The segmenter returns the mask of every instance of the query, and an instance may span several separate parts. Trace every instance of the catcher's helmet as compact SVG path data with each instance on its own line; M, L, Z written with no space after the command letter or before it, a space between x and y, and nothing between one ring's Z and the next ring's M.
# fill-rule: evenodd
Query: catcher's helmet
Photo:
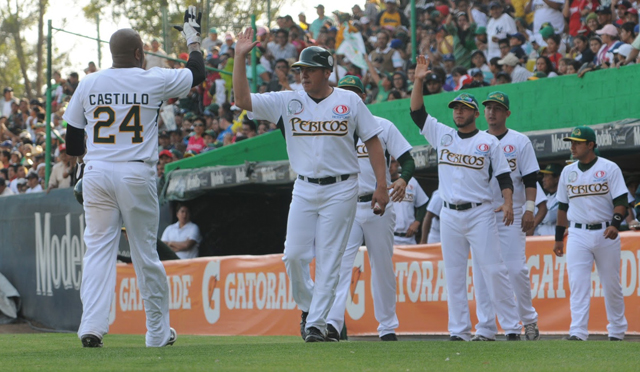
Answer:
M291 67L316 67L329 69L333 69L334 65L333 57L329 51L323 48L316 46L306 47L301 53L300 56L299 61L294 63Z
M74 188L74 195L77 201L81 204L83 204L83 179L79 179Z

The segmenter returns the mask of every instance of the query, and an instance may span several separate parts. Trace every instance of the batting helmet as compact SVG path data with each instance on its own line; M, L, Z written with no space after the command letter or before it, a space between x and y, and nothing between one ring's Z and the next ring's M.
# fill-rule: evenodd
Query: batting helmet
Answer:
M74 195L77 201L81 204L83 204L83 179L80 179L76 184L74 188Z
M316 46L306 47L301 53L300 56L299 61L294 63L291 67L316 67L329 69L333 69L334 64L333 57L329 51L323 48Z

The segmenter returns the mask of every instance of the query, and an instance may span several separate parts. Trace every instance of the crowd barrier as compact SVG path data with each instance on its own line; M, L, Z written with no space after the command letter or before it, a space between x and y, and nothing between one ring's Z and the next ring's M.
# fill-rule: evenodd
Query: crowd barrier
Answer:
M170 293L171 324L181 334L224 335L298 335L300 312L295 305L281 255L198 258L193 260L165 262ZM393 260L397 279L397 313L400 323L397 334L447 334L447 295L440 244L395 247ZM567 334L570 325L569 288L565 258L556 257L552 252L552 237L532 237L527 240L526 254L531 278L533 303L539 314L539 328L543 334ZM376 335L377 325L374 315L371 288L371 274L366 250L361 248L355 260L346 315L346 323L349 335ZM116 291L110 317L110 333L141 334L145 332L144 312L132 265L119 264L118 269ZM640 264L640 233L622 232L621 279L630 334L640 334L640 278L638 271ZM602 287L594 268L591 278L592 300L589 327L590 333L605 333L607 324ZM467 275L467 294L470 301L471 313L476 313L470 260Z

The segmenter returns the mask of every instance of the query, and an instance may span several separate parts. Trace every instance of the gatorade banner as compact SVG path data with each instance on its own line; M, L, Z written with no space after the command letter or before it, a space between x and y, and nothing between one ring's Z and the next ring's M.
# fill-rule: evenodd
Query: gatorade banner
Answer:
M224 335L299 335L300 311L293 300L290 285L281 255L215 257L178 261L165 261L170 294L171 325L181 334ZM393 257L397 281L397 313L400 324L397 334L448 334L447 295L440 244L427 245L395 248ZM542 334L567 334L570 326L569 287L565 258L558 258L552 253L553 237L531 237L527 239L526 255L530 273L533 304L539 315L539 327ZM115 296L110 315L110 333L123 334L142 334L146 332L145 316L132 265L118 264ZM356 257L345 319L349 335L377 335L371 291L371 273L366 250L363 246ZM640 308L640 234L632 232L622 233L621 280L629 326L628 334L640 334L640 319L637 315ZM589 328L591 333L606 333L607 322L602 288L594 268L591 278L592 292ZM471 262L469 259L467 294L472 316L472 323L476 324Z

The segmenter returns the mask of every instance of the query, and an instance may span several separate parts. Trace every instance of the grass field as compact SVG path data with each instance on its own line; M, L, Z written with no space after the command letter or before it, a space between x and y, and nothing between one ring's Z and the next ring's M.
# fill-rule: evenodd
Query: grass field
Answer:
M306 344L298 337L232 337L180 336L174 346L162 348L144 348L144 336L109 335L104 338L105 347L100 349L83 349L75 334L2 334L0 338L0 371L32 371L36 370L57 371L199 371L363 371L474 371L478 370L507 371L640 371L640 342L614 342L602 341L574 342L555 340L532 342L473 342L421 341L379 342L353 341L346 342Z

